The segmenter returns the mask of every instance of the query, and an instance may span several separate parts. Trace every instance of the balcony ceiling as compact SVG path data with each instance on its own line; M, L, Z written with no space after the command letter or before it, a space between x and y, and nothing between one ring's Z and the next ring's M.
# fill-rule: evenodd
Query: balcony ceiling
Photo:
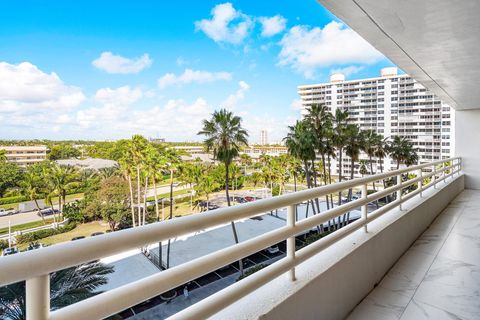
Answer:
M468 109L480 109L480 91L477 86L480 78L480 60L477 55L480 50L480 1L452 0L339 0L317 0L406 72L432 91L457 110Z

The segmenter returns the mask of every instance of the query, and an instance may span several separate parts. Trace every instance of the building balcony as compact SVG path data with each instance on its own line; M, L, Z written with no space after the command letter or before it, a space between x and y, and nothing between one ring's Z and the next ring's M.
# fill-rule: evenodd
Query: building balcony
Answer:
M103 319L196 279L278 243L286 239L286 255L263 269L191 305L175 314L170 314L172 319L201 319L211 317L221 319L315 319L320 314L327 319L343 319L353 310L352 316L366 308L370 297L355 308L374 289L391 268L433 221L465 187L460 158L454 158L411 167L374 176L370 176L209 212L152 224L0 258L0 285L26 280L26 310L29 319ZM69 306L53 311L49 311L49 274L58 270L188 234L263 215L269 211L284 208L284 223L233 245L224 244L213 251L187 260L171 268L131 282ZM308 217L299 217L297 204L342 191L346 192L349 188L361 188L363 197ZM296 248L296 236L308 232L326 231L347 214L354 216L355 211L359 215L344 226L301 249ZM397 179L397 184L367 195L368 185L392 177L407 177L407 173L418 174L408 180ZM395 195L389 202L377 209L369 210L375 202L389 195ZM464 199L469 199L471 193L465 192L450 207L459 206ZM134 270L124 269L126 279ZM447 218L459 210L450 213L447 207ZM433 244L424 248L437 249ZM419 172L434 168L430 173ZM436 252L425 253L437 257Z

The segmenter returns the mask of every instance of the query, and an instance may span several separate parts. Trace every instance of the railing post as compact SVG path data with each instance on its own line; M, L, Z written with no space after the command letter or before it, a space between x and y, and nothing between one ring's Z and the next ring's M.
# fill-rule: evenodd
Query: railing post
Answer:
M48 274L26 280L26 318L30 320L30 319L41 320L46 320L49 318L50 308L50 278L49 274Z
M418 172L418 176L421 178L419 182L418 183L418 188L420 191L420 197L422 197L423 196L422 191L423 178L423 174L422 169L419 169Z
M437 182L437 169L435 164L433 167L434 176L433 174L433 179L434 189L437 189L436 180Z
M402 198L402 189L400 189L396 191L397 199L399 202L399 209L402 210L402 202L401 204ZM397 175L397 186L401 185L402 183L401 174Z
M367 203L361 207L361 209L362 219L365 220L365 224L364 227L365 232L368 232L367 221L368 217L367 216L367 209L368 203ZM367 199L367 184L363 184L365 185L362 185L361 192L362 199Z
M287 239L287 258L291 260L295 260L295 236L293 236ZM295 225L295 216L296 206L294 205L290 205L287 209L287 227L293 228ZM289 273L291 282L296 280L295 271L295 266L291 268Z

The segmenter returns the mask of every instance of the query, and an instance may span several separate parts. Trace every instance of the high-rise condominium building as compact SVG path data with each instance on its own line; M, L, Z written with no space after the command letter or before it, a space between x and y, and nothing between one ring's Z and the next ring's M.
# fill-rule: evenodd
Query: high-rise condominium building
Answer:
M47 157L47 147L44 145L39 145L37 146L0 146L0 150L5 150L5 154L7 161L17 163L19 166L24 167L45 160Z
M372 129L386 137L391 137L397 135L405 137L412 141L418 154L420 163L429 162L439 159L452 157L454 153L454 113L452 109L422 85L406 74L399 75L395 67L381 69L381 77L346 81L344 74L332 74L329 83L298 86L298 91L304 108L313 104L325 104L333 114L337 108L348 111L354 123L358 124L361 129ZM395 169L396 165L391 159L387 158L384 163L386 170ZM343 169L345 175L350 174L350 166L349 159L345 157ZM331 170L338 170L338 164L334 163ZM359 176L357 163L354 175ZM360 159L368 160L363 154ZM374 171L378 164L374 163Z
M263 145L267 145L268 143L268 133L266 129L262 129L261 132L261 143L259 144Z

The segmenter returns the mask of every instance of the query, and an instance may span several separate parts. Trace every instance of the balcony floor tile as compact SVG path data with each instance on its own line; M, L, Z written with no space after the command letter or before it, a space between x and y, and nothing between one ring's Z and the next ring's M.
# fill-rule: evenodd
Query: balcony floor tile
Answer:
M417 240L392 268L375 289L353 310L348 319L386 319L417 320L432 319L436 320L451 319L480 319L480 191L472 190L465 190L436 218L432 224Z

